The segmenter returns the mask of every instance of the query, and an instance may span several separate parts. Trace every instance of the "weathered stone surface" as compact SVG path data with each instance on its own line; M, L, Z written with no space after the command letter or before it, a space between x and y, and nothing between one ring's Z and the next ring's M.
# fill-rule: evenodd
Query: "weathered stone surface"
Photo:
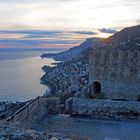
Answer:
M19 127L19 123L15 122L17 123L9 123L2 121L0 121L0 140L66 140L67 137L67 140L71 140L70 137L71 136L67 136L62 134L57 133L53 133L47 134L47 132L39 132L33 129L26 129L21 127L21 124Z
M2 125L0 127L0 140L47 140L47 136L42 134L41 133L34 130L26 130L18 126L18 123L9 124L4 122L0 122Z
M0 112L4 110L5 110L6 106L4 105L0 105Z
M101 92L105 94L105 98L112 99L119 99L134 100L138 100L140 96L140 84L139 86L140 80L140 50L135 49L131 50L125 49L127 50L122 50L118 49L118 50L112 48L112 49L99 48L95 48L90 52L89 69L89 85L91 85L95 82L99 82L101 85ZM94 92L94 91L95 90L91 91Z
M66 100L65 105L65 113L71 114L72 110L72 107L73 97L70 97L70 98Z
M58 138L54 137L53 137L49 140L60 140Z
M13 115L7 118L8 121L13 122L19 122L23 125L22 126L28 127L34 123L40 120L45 116L49 114L58 114L60 109L60 99L58 98L47 98L42 97L38 98L31 102L26 105L18 111Z
M83 88L83 90L78 92L74 95L74 97L78 97L85 98L90 96L90 92L89 94L90 90L90 86L86 86L88 87Z
M47 98L47 102L46 107L48 115L49 114L59 114L60 112L60 98Z
M125 119L140 119L140 102L132 101L122 101L104 100L95 100L89 99L77 98L73 98L72 111L72 115L81 116L83 116L95 118L104 118L111 119L109 118L122 120Z

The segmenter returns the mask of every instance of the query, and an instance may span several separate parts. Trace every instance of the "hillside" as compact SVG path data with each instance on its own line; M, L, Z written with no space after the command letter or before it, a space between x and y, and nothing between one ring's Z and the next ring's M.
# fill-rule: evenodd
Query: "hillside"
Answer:
M132 48L138 48L139 50L140 46L138 44L140 40L139 35L140 37L139 30L140 26L138 26L134 27L126 28L110 37L106 39L99 39L95 41L95 39L88 39L83 43L77 47L71 49L65 52L60 53L56 54L49 54L44 56L49 56L59 60L66 60L68 61L63 61L58 64L57 65L57 66L50 69L46 66L42 68L45 69L46 74L41 79L44 84L54 85L50 87L54 90L51 93L56 93L64 95L67 93L71 93L74 94L79 92L79 93L88 86L89 80L89 54L93 49L93 47L99 49L120 49L125 48L123 49ZM68 54L72 54L69 57ZM77 50L80 49L80 51Z
M81 44L78 46L71 48L68 50L64 52L58 53L43 54L41 57L43 58L47 57L48 58L52 58L59 61L67 60L73 58L83 51L87 49L88 48L92 47L93 46L99 41L102 39L98 38L88 38L90 39L86 39L86 41L85 41Z
M100 47L108 48L113 49L111 48L118 49L131 49L135 48L136 49L140 49L140 25L136 26L134 26L126 28L125 28L119 32L118 32L112 36L106 39L99 43L98 44L97 46Z
M131 49L135 48L136 49L140 49L140 25L136 26L134 26L126 28L106 39L98 38L90 38L85 41L78 46L71 48L68 50L64 52L58 53L43 54L41 57L44 58L52 58L59 61L75 59L76 58L80 58L85 57L85 60L88 56L89 55L84 55L91 50L89 48L93 47L94 46L96 48L117 49Z

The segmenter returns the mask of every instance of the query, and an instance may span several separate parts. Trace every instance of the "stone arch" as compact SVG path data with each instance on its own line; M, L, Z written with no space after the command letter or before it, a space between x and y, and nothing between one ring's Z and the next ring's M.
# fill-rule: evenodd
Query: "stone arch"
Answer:
M95 94L97 94L101 93L101 83L97 81L93 82L93 90Z

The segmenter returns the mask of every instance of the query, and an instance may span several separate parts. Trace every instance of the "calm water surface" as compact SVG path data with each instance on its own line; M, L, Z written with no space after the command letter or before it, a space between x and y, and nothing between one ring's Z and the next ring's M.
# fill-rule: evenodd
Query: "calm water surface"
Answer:
M0 50L0 101L23 101L31 99L44 94L46 89L48 87L40 84L40 79L43 74L44 74L42 70L41 69L42 66L47 65L51 65L52 62L56 62L52 59L41 59L40 56L42 54L45 52L46 53L53 52L57 52L61 50L45 50L47 51L41 50L43 51L38 50L30 51L32 50L27 51L21 50L23 51L15 50L17 51Z

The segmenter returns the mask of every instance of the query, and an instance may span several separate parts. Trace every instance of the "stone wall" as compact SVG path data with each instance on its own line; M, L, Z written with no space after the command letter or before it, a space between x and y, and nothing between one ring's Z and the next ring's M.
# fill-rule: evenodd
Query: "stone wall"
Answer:
M58 98L47 98L47 101L45 106L47 111L47 114L59 114L60 112L60 99Z
M58 98L48 98L40 97L36 99L27 104L22 108L16 112L16 113L11 116L7 118L7 121L16 122L21 122L21 124L26 125L24 126L29 125L35 122L40 120L41 119L45 116L49 115L50 114L59 114L60 108L60 99Z
M139 86L140 80L140 50L100 50L96 49L96 50L93 49L90 54L89 69L89 84L93 84L93 82L97 81L101 83L101 92L105 94L106 98L117 98L129 100L135 100L140 97L140 84Z
M77 98L73 98L72 105L72 111L71 111L73 116L81 116L94 118L105 119L116 119L120 120L133 119L140 119L140 102L132 101L121 101L103 100L95 100L89 99Z

